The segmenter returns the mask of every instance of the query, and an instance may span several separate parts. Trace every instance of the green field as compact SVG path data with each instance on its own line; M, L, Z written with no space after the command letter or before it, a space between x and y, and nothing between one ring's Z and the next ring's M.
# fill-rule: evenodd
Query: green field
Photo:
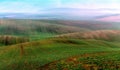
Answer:
M119 35L120 37L119 31L117 28L113 31L110 31L113 29L109 28L106 31L106 27L102 30L102 34L100 29L95 28L95 30L91 29L91 27L83 26L88 28L77 27L79 26L65 24L59 21L53 21L43 20L2 20L5 21L1 23L0 30L0 57L0 70L119 70L120 68L120 55L119 57L120 51L120 40ZM87 34L88 36L85 35Z
M104 41L96 40L86 40L64 39L50 39L52 40L47 40L35 42L30 42L22 44L24 47L24 52L25 52L22 56L20 53L20 44L16 45L14 45L7 47L1 47L0 50L0 68L3 70L26 70L33 69L37 70L38 67L38 70L41 69L44 64L48 64L48 63L62 59L66 59L73 56L79 56L87 54L89 55L93 54L93 55L98 53L98 55L95 55L99 58L96 58L97 59L96 62L99 61L99 63L97 65L99 66L100 61L99 59L100 56L100 59L103 58L107 59L105 61L114 60L119 62L119 58L120 56L118 55L120 52L119 43L112 43ZM99 56L99 53L104 53L102 52L107 53L111 53L108 55L101 55ZM82 58L82 62L83 61L89 60L88 59L84 57L80 57ZM92 57L89 56L90 60L91 63L93 59L94 61L94 57L90 56ZM90 63L89 63L87 64L92 64ZM114 64L116 64L115 62ZM61 68L63 68L62 66ZM59 70L58 68L57 70Z

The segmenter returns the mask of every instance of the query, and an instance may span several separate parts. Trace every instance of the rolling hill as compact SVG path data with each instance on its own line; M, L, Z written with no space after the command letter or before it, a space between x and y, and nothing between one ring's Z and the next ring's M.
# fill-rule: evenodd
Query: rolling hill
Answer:
M97 18L97 20L107 22L120 22L120 14L113 14L115 15L104 16Z
M90 29L79 27L66 25L58 24L54 21L54 23L52 22L44 22L41 20L31 20L27 19L29 20L25 19L1 19L0 22L0 35L12 35L19 36L30 37L32 41L33 40L37 40L44 39L50 37L54 37L52 36L60 34L69 33L83 31L89 31Z
M41 20L41 21L49 23L60 24L69 26L73 26L77 27L84 28L92 30L97 30L110 29L120 29L120 27L119 23L114 23L116 22L112 23L114 22L104 22L100 21L88 20Z
M52 37L56 35L63 34L78 32L84 32L94 30L119 30L120 28L120 27L119 23L115 23L103 22L94 21L74 20L39 20L35 19L37 20L33 19L31 20L29 19L0 19L0 35L9 35L20 36L29 37L31 41L32 40L38 40L47 38Z
M94 31L82 32L73 33L60 35L56 36L56 37L60 38L58 37L63 38L68 38L81 39L94 39L101 40L114 41L120 41L120 30L98 30Z
M112 66L114 70L119 67L117 62L120 62L119 58L120 44L119 45L120 39L120 35L119 24L117 23L100 22L96 21L92 21L86 20L88 21L80 20L47 20L19 19L1 19L0 22L0 70L50 70L54 68L54 69L59 70L65 70L65 69L69 70L69 68L74 70L74 69L78 68L78 70L82 68L84 70L89 70L84 67L85 65L89 66L86 68L90 68L93 70L95 67L99 69L102 68L101 70L105 67L107 68L107 69L111 67L111 63L112 64L114 65ZM108 59L106 57L106 53L108 53ZM111 58L109 58L111 56L115 56ZM108 66L100 66L102 65L106 65ZM73 65L77 65L77 66L74 67ZM110 56L109 54L113 53ZM67 62L64 60L68 60ZM76 63L80 63L78 65ZM74 56L74 59L70 59L73 58ZM105 59L107 60L103 61ZM100 58L102 57L103 59ZM108 63L103 63L106 62Z
M0 22L0 27L1 33L3 33L4 35L5 32L9 34L9 33L13 33L22 34L34 32L43 32L56 33L60 34L61 33L67 33L81 31L88 30L90 29L85 28L72 26L59 24L55 23L57 24L53 24L52 22L44 22L41 20L28 20L24 19L26 20L23 19L19 20L21 19L16 20L18 19L1 19Z
M99 52L108 52L119 51L119 43L115 42L112 43L110 42L98 40L87 40L71 39L47 39L49 40L39 41L30 42L14 45L5 47L0 47L0 69L3 70L7 70L5 69L12 70L30 70L30 69L37 70L46 70L46 67L43 66L52 62L55 61L62 59L66 59L75 56L83 56L80 58L83 58L84 54L86 57L86 54L90 55L94 54L99 55L98 51ZM20 50L20 46L23 46L23 51ZM63 65L60 67L56 67L59 68L55 70L57 70L63 66L65 65ZM89 56L89 58L91 57L93 56ZM50 67L51 68L54 66ZM56 63L55 65L57 65ZM46 65L48 66L50 65ZM72 68L74 68L73 66ZM21 53L22 52L24 53Z

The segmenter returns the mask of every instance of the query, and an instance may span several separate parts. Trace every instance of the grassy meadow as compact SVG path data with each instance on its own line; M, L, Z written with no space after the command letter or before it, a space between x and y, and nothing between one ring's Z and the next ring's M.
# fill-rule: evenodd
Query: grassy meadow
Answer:
M0 22L0 70L120 70L120 31L118 25L118 23L111 23L92 21L81 21L61 20L40 20L14 19L1 19Z

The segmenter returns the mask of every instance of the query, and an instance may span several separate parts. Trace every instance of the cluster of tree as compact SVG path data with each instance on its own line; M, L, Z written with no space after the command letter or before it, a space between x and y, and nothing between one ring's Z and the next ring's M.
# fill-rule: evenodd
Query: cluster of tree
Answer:
M29 39L24 37L18 37L6 35L2 35L4 36L0 36L0 44L6 45L10 45L15 44L27 42L29 41Z

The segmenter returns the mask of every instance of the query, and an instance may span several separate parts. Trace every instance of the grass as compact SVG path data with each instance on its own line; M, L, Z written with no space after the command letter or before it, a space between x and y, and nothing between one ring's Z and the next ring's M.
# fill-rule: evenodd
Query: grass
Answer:
M37 32L34 34L30 34L29 37L31 41L42 40L48 38L53 37L58 34L52 33L43 33L41 32L37 33Z
M90 39L86 38L85 39L81 38L77 38L82 36L80 34L76 35L74 35L74 33L91 31L89 30L93 29L94 30L105 29L109 29L109 26L108 28L104 27L104 23L100 25L100 28L97 28L95 24L92 24L92 22L88 22L83 25L84 24L78 24L82 22L79 21L75 22L61 21L63 22L56 20L58 21L36 20L17 20L10 19L12 20L7 19L5 20L1 20L0 29L0 35L11 35L17 37L22 37L29 38L30 40L30 42L19 43L5 46L5 45L1 43L0 46L0 70L54 70L101 70L105 69L108 70L116 70L120 69L119 66L120 58L119 60L120 47L119 38L118 36L120 35L116 35L109 38L111 38L115 40L116 41L110 41L104 40L100 38L101 39L88 38ZM62 37L56 37L56 35L59 36L58 34L65 34L65 35L69 34L70 32L70 37L68 36ZM87 35L89 36L90 33L88 32ZM110 35L112 35L113 34L108 34L107 37ZM95 33L94 32L96 38L96 31ZM91 23L89 26L88 23ZM97 35L100 36L101 36L101 34ZM104 36L104 32L102 35ZM73 35L73 39L72 37L71 35ZM23 49L21 48L22 46L23 48ZM84 27L86 28L81 28Z
M72 57L66 58L68 59L64 59L54 62L53 62L44 66L42 66L44 67L40 69L47 70L51 70L53 68L56 70L65 70L63 69L70 70L80 70L78 69L83 70L119 70L120 68L120 55L119 57L120 51L114 51L112 52L106 52L91 54L85 54L81 56Z
M0 69L3 70L30 70L28 69L36 70L41 68L41 66L45 66L44 65L57 60L64 59L69 57L76 56L88 53L106 52L111 51L118 51L120 50L117 46L105 41L89 40L70 39L49 39L51 40L47 40L27 43L22 44L24 45L25 55L23 56L20 55L20 48L18 43L18 45L14 45L6 47L1 47L0 52ZM115 48L109 46L111 45L115 47ZM92 46L91 44L92 42ZM106 44L107 42L107 46Z

